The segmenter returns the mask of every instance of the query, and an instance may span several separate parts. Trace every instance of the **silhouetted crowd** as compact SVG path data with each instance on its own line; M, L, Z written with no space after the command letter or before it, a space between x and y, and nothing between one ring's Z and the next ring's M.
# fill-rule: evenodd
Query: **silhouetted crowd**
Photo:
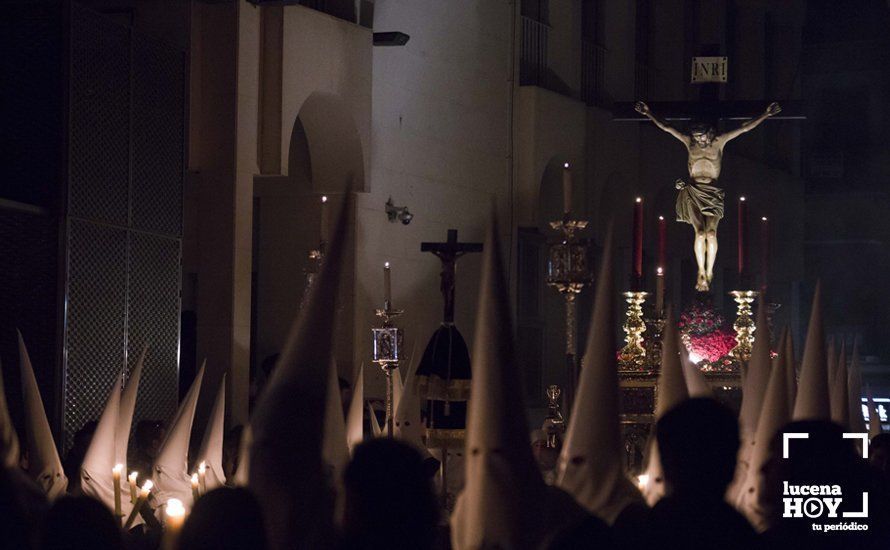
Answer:
M770 527L760 535L724 497L735 472L739 441L737 420L730 410L712 399L692 398L673 408L658 421L655 430L667 494L652 507L634 503L623 510L611 527L594 515L585 515L550 535L543 547L555 550L577 548L712 548L719 549L890 548L890 492L890 433L877 436L870 442L868 460L863 460L855 439L844 438L842 427L827 421L794 421L780 431L809 434L808 438L794 442L794 452L783 460L781 433L771 442L771 456L764 469ZM262 510L250 490L240 487L222 487L209 492L197 501L172 547L159 528L143 524L123 533L108 508L96 499L70 494L48 504L39 488L13 467L0 473L0 547L28 549L148 549L153 548L262 550L267 547ZM388 548L449 549L449 526L423 456L411 446L396 440L377 438L358 445L343 475L343 500L335 506L343 521L331 534L326 547L345 549L377 549ZM838 511L860 507L859 493L868 493L869 515L856 521L869 530L814 531L812 517L784 517L784 484L814 486L842 486L844 495L858 495ZM141 459L150 464L164 429L159 422L144 421L137 426L133 464ZM76 439L65 460L75 472L77 456L89 439L89 425ZM543 471L552 466L549 457L540 462Z

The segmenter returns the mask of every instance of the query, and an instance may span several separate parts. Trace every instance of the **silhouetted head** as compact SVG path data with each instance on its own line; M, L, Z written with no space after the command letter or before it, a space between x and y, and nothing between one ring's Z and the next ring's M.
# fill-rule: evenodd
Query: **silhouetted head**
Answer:
M666 413L656 424L656 435L668 493L693 493L704 496L721 497L734 476L739 439L738 423L733 413L717 401L707 398L692 398L681 403Z
M134 432L134 440L137 452L141 453L150 458L155 458L166 435L166 431L163 423L159 421L146 419L138 422Z
M179 550L238 550L242 549L263 550L267 547L262 512L256 499L248 489L222 487L209 492L198 500L186 521L179 538Z
M890 433L882 433L871 439L869 451L869 464L886 480L890 481Z
M82 550L106 549L111 550L123 548L120 529L110 511L106 506L97 500L84 496L76 496L57 499L44 519L44 525L41 531L42 543L40 547L47 550Z
M344 472L345 494L344 534L347 548L387 548L398 547L422 549L432 546L438 517L438 508L426 467L420 453L405 443L380 437L357 446L352 459Z

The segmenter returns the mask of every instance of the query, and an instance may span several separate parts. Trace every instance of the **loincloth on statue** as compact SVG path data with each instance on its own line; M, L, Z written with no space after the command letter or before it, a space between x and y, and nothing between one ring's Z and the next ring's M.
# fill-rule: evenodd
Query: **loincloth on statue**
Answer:
M676 204L677 221L693 224L694 220L704 217L715 217L719 220L724 216L724 190L715 186L690 181L679 191Z

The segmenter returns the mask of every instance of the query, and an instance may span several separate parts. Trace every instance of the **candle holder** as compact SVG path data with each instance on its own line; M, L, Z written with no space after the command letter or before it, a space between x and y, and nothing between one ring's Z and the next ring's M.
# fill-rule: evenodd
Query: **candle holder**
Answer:
M648 294L643 291L629 291L622 294L628 304L626 321L622 328L626 334L625 339L626 345L619 351L619 365L624 368L638 368L644 366L646 358L646 351L644 347L642 334L647 330L643 317L642 307Z
M398 368L401 357L403 334L402 330L392 324L392 319L402 314L403 310L392 309L390 302L386 300L384 309L377 309L374 313L383 320L383 327L372 327L373 355L373 362L378 364L384 372L386 379L386 429L388 437L393 438L393 371Z
M748 290L736 290L729 293L734 299L737 304L737 318L733 325L736 335L736 345L728 354L734 358L741 361L746 361L750 358L754 339L755 323L752 317L752 304L758 295L758 291Z
M574 398L578 374L577 362L576 325L576 298L593 279L588 262L588 244L586 240L578 238L576 234L587 227L588 221L570 219L571 214L567 212L562 220L550 222L550 227L561 233L561 238L550 245L547 266L546 284L561 294L565 302L567 389L565 397L567 410L571 410L571 405Z

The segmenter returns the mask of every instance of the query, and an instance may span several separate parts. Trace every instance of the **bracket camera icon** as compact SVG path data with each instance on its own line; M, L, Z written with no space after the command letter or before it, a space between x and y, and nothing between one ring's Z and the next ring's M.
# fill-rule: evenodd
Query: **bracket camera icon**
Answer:
M782 445L783 459L788 459L790 456L789 444L791 439L808 439L810 434L803 432L783 432ZM862 439L862 458L867 460L868 456L869 436L867 433L854 433L846 432L842 434L844 439ZM868 518L868 491L862 493L862 508L860 512L842 512L844 518Z

